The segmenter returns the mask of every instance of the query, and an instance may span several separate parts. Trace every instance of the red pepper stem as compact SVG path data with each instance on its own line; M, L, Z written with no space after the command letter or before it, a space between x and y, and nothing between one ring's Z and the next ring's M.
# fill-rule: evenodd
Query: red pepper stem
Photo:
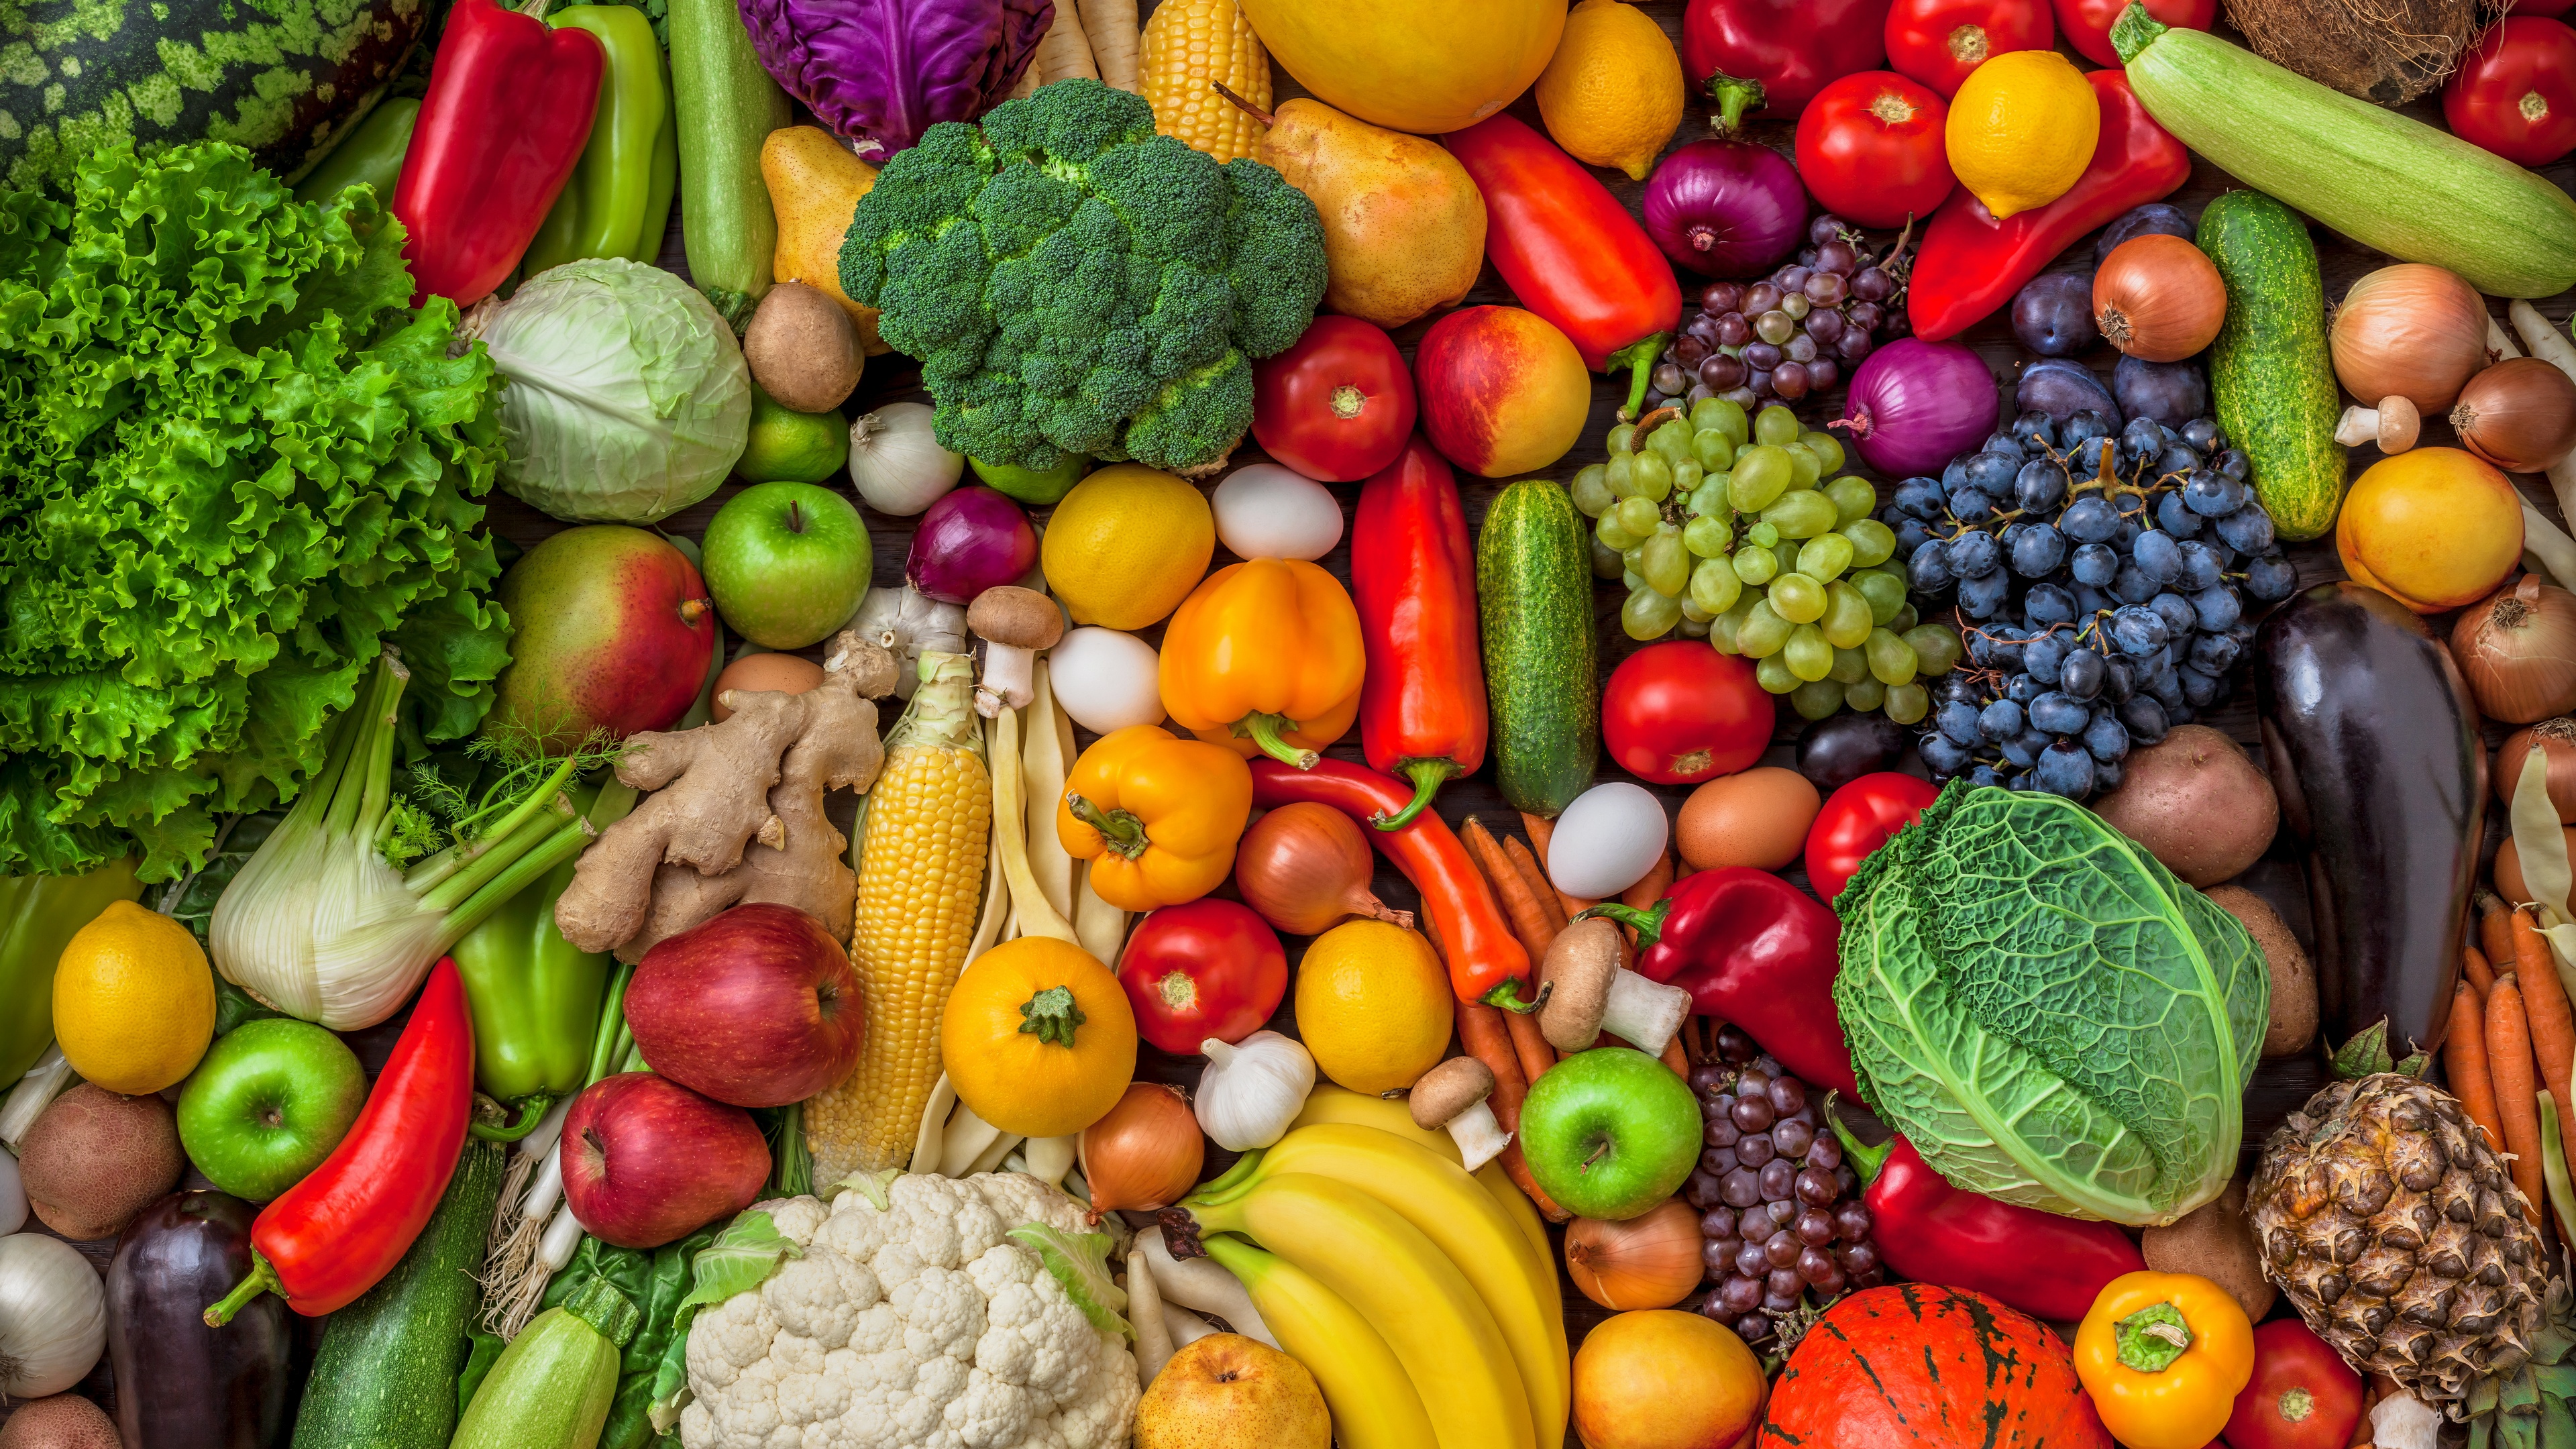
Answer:
M1581 912L1577 919L1599 916L1632 928L1637 932L1637 948L1641 951L1658 944L1662 925L1673 905L1673 897L1667 896L1650 908L1642 910L1615 902L1606 902Z
M1091 826L1102 835L1105 846L1131 862L1141 856L1151 844L1140 818L1122 808L1104 812L1096 803L1076 792L1066 797L1067 808L1081 821Z
M1738 78L1719 72L1710 75L1702 85L1717 111L1712 127L1722 136L1739 131L1746 111L1761 108L1766 100L1766 90L1758 80Z
M204 1310L203 1321L210 1327L223 1327L253 1299L265 1292L274 1292L285 1297L285 1291L270 1260L254 1247L252 1251L254 1261L252 1271L222 1299Z
M1310 770L1320 758L1319 752L1294 746L1283 738L1284 734L1299 727L1298 722L1276 713L1254 712L1236 723L1232 730L1236 736L1252 738L1264 753L1295 769Z
M1524 1015L1540 1010L1548 998L1552 987L1542 986L1535 998L1525 1000L1521 995L1524 984L1518 977L1507 979L1487 992L1481 999L1483 1004Z
M2109 38L2124 66L2169 28L2155 20L2142 4L2132 0L2111 27Z
M1615 374L1621 367L1634 367L1627 400L1618 413L1620 420L1634 420L1640 415L1653 371L1664 350L1669 334L1658 332L1612 354L1605 365L1605 373Z
M468 1133L477 1140L498 1143L516 1142L528 1136L545 1116L553 1102L552 1093L540 1090L521 1100L517 1109L520 1115L516 1121L502 1125L495 1125L476 1119L469 1122Z
M1404 808L1390 815L1382 811L1369 816L1369 824L1380 831L1390 831L1400 829L1412 823L1432 801L1441 785L1462 773L1458 760L1443 756L1408 760L1398 764L1396 772L1412 782L1416 790L1414 797Z
M1850 1162L1864 1187L1873 1182L1893 1150L1896 1139L1892 1136L1889 1141L1876 1147L1866 1145L1828 1108L1822 1115L1842 1145L1846 1160Z

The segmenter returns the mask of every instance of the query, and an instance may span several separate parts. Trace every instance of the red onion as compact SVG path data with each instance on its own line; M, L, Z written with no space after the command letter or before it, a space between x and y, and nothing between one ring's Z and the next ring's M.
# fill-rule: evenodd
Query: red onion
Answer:
M1873 470L1890 479L1939 474L1953 458L1976 447L1992 430L2000 413L1997 382L1973 352L1960 344L1905 337L1878 348L1863 361L1850 380L1846 416L1829 426L1845 430L1851 443Z
M1646 228L1661 249L1675 262L1707 275L1736 278L1760 276L1795 248L1804 230L1808 200L1792 164L1767 146L1730 139L1705 139L1684 146L1666 158L1647 183L1642 208Z
M939 601L963 605L988 588L1014 583L1029 571L1038 559L1038 541L1032 526L1014 500L988 486L958 488L935 501L922 515L906 563L906 579L919 593Z

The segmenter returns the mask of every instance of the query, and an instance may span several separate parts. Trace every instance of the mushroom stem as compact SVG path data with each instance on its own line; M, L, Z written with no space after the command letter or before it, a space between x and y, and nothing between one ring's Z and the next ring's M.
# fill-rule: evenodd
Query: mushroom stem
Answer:
M2415 404L2401 396L2382 398L2376 410L2353 404L2344 411L2334 435L2337 442L2350 448L2374 443L2386 454L2402 453L2414 447L2420 435L2421 415Z
M1691 993L1681 988L1651 981L1632 970L1620 969L1612 979L1602 1017L1602 1028L1624 1039L1648 1055L1660 1056L1688 1017L1692 1003Z
M1002 708L1023 708L1033 700L1033 665L1036 651L987 640L983 674L975 692L975 706L978 714L988 719L997 717Z
M1499 1155L1509 1143L1511 1134L1504 1130L1488 1102L1478 1101L1447 1123L1447 1129L1460 1150L1463 1168L1471 1174Z

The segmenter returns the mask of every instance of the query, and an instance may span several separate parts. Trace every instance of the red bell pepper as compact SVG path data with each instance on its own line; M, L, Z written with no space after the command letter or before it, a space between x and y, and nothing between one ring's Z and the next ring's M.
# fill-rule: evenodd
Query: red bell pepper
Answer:
M1404 357L1384 330L1358 318L1321 314L1289 349L1255 364L1253 436L1274 459L1309 478L1324 482L1356 482L1391 464L1411 434L1418 414L1414 381Z
M1703 87L1717 110L1716 127L1721 133L1734 131L1747 113L1791 119L1830 81L1846 75L1883 67L1889 0L1691 0L1684 14L1682 48L1686 77Z
M1532 962L1458 836L1436 813L1426 812L1398 830L1369 832L1372 842L1415 886L1447 962L1454 993L1460 1001L1481 1002L1519 1012L1532 1011L1537 1004ZM1304 771L1258 756L1251 761L1255 804L1264 810L1301 800L1328 805L1361 822L1406 808L1411 793L1402 782L1362 767L1326 757Z
M2104 1286L2119 1276L2147 1268L2139 1247L2115 1224L2073 1219L2000 1201L1952 1186L1901 1135L1874 1149L1859 1142L1833 1113L1826 1115L1855 1170L1867 1183L1862 1199L1871 1216L1870 1240L1889 1269L1906 1279L1981 1292L2034 1317L2057 1322L2081 1321Z
M1418 817L1445 781L1473 773L1484 760L1490 722L1480 651L1474 551L1450 466L1428 442L1416 435L1387 467L1362 485L1350 544L1352 591L1367 653L1359 713L1364 751L1371 768L1410 780L1416 795L1401 810L1368 821L1380 831L1398 830Z
M1442 139L1478 187L1488 213L1487 253L1522 305L1564 332L1593 371L1634 367L1627 417L1633 416L1664 343L1680 322L1681 292L1673 267L1624 205L1590 172L1537 131L1504 112Z
M1885 23L1885 42L1889 68L1934 90L1945 100L1953 98L1968 74L1990 56L2011 51L2053 49L2056 30L2048 0L1894 0Z
M2190 177L2191 159L2187 148L2155 122L2135 96L2122 70L2088 72L2100 105L2100 130L2094 157L2071 189L2052 203L1998 221L1974 195L1962 187L1934 213L1914 261L1908 286L1908 313L1914 333L1928 341L1953 337L2009 303L2017 292L2072 244L2133 208L2171 195Z
M1275 931L1250 908L1231 900L1205 898L1152 911L1136 927L1119 958L1116 975L1132 1004L1139 1033L1155 1046L1174 1055L1195 1056L1210 1037L1232 1045L1263 1026L1284 998L1288 977L1284 950Z
M2442 98L2444 116L2454 134L2529 169L2547 166L2576 150L2576 30L2557 20L2514 14L2490 30L2444 86Z
M1896 772L1880 772L1863 775L1843 785L1828 797L1810 826L1803 853L1811 888L1829 905L1840 895L1865 858L1914 820L1938 797L1939 788L1920 778Z
M462 978L451 958L436 964L364 1106L342 1141L318 1167L261 1211L252 1227L253 1269L226 1297L204 1311L208 1326L220 1326L261 1292L277 1292L299 1314L318 1317L349 1305L390 1272L428 1223L460 1158L473 1108L473 1039Z
M1648 911L1607 903L1589 911L1635 928L1640 952L1635 969L1650 980L1681 986L1692 993L1694 1012L1732 1022L1805 1082L1857 1095L1855 1077L1830 990L1838 967L1839 920L1829 911L1778 875L1748 867L1720 867L1682 878Z
M2079 53L2098 64L2116 69L2123 64L2109 38L2110 29L2132 0L2055 0L2058 28ZM2217 0L2143 0L2149 16L2168 27L2209 31L2217 15Z
M517 264L570 177L588 142L599 99L606 56L597 38L579 27L550 28L531 11L508 10L494 0L456 0L447 20L396 188L393 210L408 232L403 253L415 280L414 306L435 295L467 306L489 295Z

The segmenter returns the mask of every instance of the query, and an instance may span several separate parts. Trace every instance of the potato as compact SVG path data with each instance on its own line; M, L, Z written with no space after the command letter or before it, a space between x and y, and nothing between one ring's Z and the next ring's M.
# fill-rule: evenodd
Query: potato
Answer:
M2149 1268L2160 1272L2197 1274L2218 1284L2240 1303L2250 1320L2259 1321L2272 1305L2276 1289L2263 1275L2259 1248L2244 1214L2246 1182L2242 1178L2232 1181L2220 1196L2170 1225L2145 1228L2140 1247Z
M836 409L856 389L864 363L860 338L847 313L824 292L800 282L781 282L763 298L743 338L743 353L755 382L781 405L795 412L820 413Z
M185 1164L171 1106L158 1096L124 1097L84 1082L48 1105L24 1138L20 1164L24 1187L35 1215L55 1232L75 1242L117 1235L143 1208L177 1187Z
M2279 827L2279 805L2270 782L2236 743L2212 728L2190 723L2173 729L2162 742L2128 755L2121 788L2093 802L2100 817L2138 842L2186 883L2204 887L2235 877L2263 855Z
M2312 1045L2320 1025L2317 986L2312 963L2294 935L2269 903L2250 891L2232 884L2208 888L2208 898L2242 922L2262 951L2270 971L2270 1018L2262 1049L2265 1059L2293 1055Z
M67 1393L21 1402L5 1424L0 1424L0 1449L120 1449L120 1438L112 1420L93 1401L75 1394Z

